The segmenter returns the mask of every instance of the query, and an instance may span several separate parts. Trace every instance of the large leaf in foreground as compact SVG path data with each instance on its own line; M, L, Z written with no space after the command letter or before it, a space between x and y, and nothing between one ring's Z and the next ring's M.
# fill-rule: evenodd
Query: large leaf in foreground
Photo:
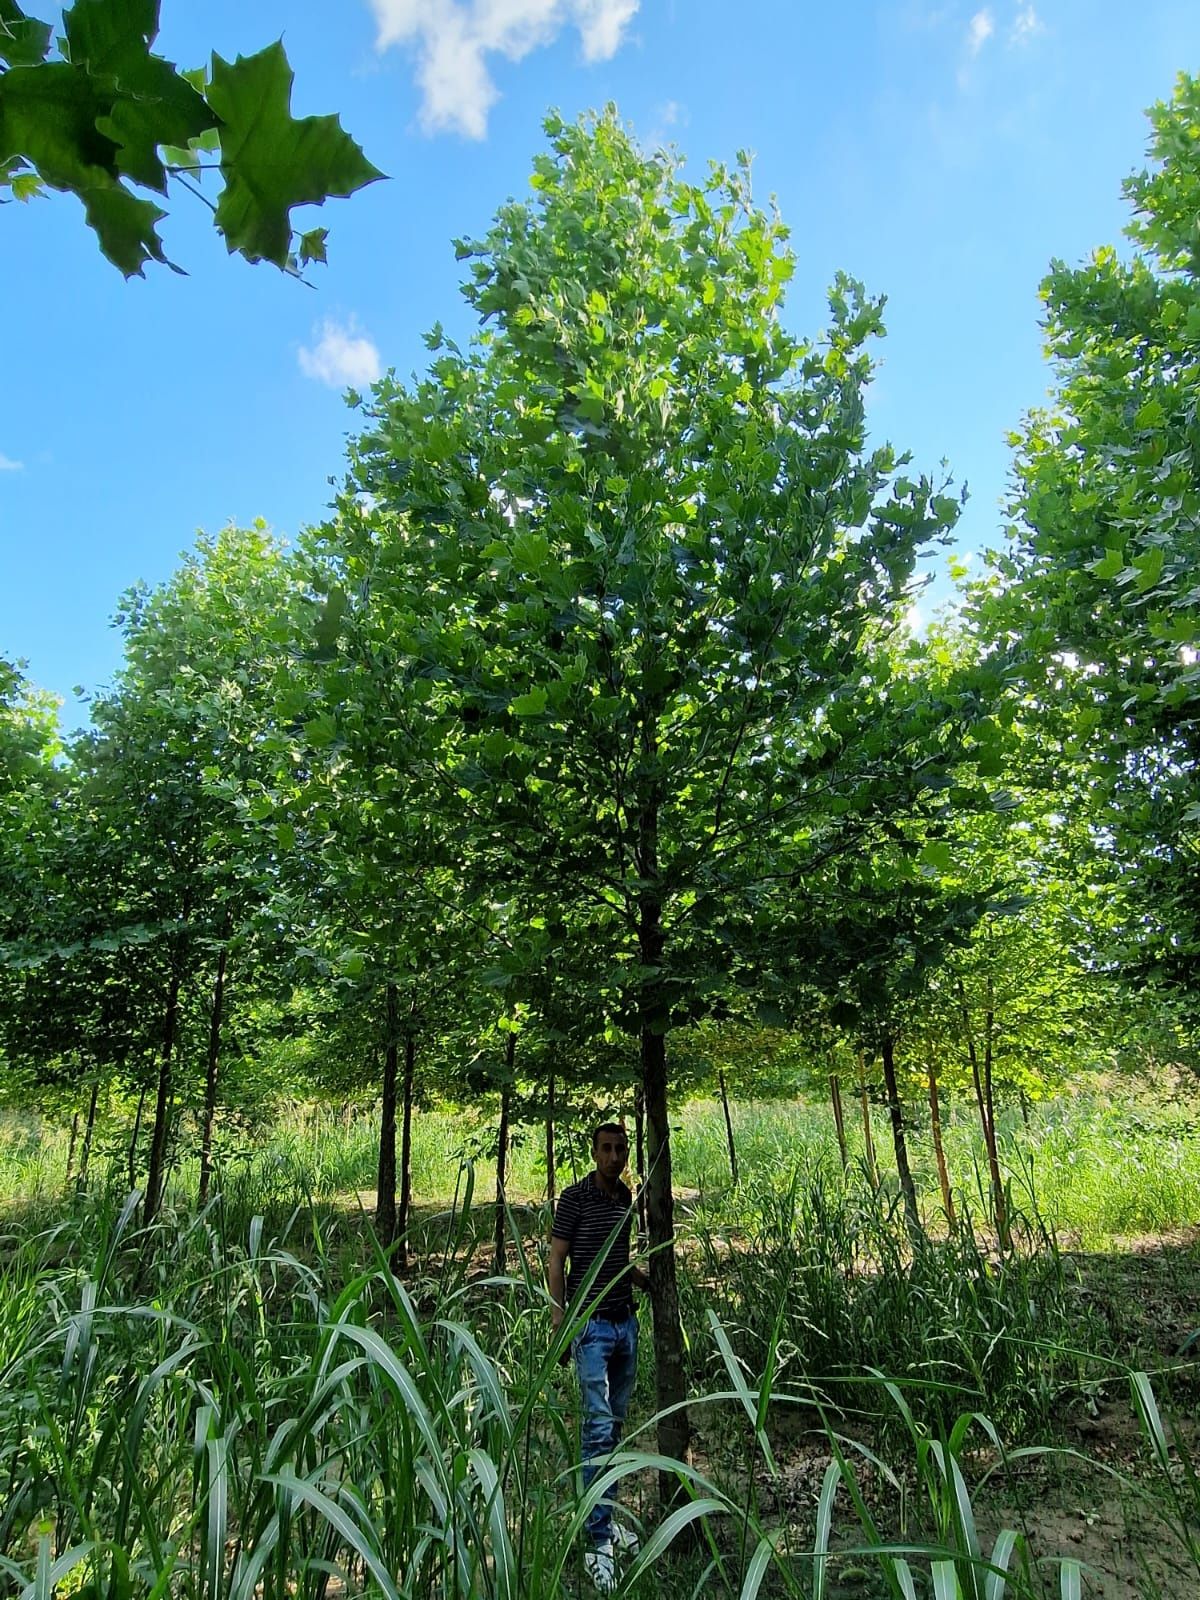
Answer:
M337 115L292 118L290 107L293 75L280 42L229 64L215 53L208 102L221 120L221 170L227 184L217 205L216 220L231 253L237 250L251 260L266 259L281 267L287 264L291 238L290 208L299 204L321 203L329 196L343 197L384 175L367 160L358 144L342 129Z

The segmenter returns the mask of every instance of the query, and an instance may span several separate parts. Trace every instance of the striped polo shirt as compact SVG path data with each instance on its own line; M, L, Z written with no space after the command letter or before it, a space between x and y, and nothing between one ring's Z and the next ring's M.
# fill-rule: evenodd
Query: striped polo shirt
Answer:
M632 1287L628 1271L633 1197L628 1187L618 1179L616 1195L610 1197L592 1174L563 1190L554 1211L553 1237L568 1242L567 1298L570 1302L598 1256L609 1246L588 1294L589 1314L621 1319L632 1313Z

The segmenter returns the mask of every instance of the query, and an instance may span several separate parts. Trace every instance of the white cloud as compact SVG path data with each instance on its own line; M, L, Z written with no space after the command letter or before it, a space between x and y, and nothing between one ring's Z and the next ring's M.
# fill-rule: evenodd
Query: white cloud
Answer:
M990 9L985 7L973 15L969 24L966 44L968 53L971 57L977 56L996 29Z
M1019 5L1017 14L1009 31L1009 43L1018 45L1026 43L1038 33L1043 31L1043 25L1032 2Z
M301 347L298 353L299 365L305 375L333 387L364 386L378 380L382 369L378 350L372 341L360 332L353 318L343 325L328 317L314 330L315 342L311 347Z
M23 470L24 463L0 453L0 472Z
M619 47L641 0L369 0L378 24L376 46L380 53L397 44L416 48L417 78L423 97L421 121L428 132L452 129L477 140L486 136L488 114L499 94L488 69L487 56L500 54L513 62L552 42L566 26L577 28L586 62L611 59Z

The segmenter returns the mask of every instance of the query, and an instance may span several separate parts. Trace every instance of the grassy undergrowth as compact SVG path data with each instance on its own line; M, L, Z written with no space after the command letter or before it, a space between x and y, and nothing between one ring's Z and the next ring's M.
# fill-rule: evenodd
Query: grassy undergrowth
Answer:
M1028 1128L1014 1112L1001 1127L1001 1157L1018 1206L1028 1217L1049 1219L1060 1239L1096 1250L1117 1239L1168 1232L1200 1221L1200 1106L1152 1098L1075 1097L1034 1108ZM301 1108L253 1137L227 1138L219 1161L224 1192L242 1191L259 1210L290 1209L298 1196L344 1201L374 1189L378 1126L371 1115L348 1119L329 1110ZM838 1161L831 1120L826 1106L792 1101L733 1105L732 1118L740 1165L757 1182L785 1192L796 1168L832 1170ZM450 1205L462 1159L473 1159L479 1193L494 1184L494 1164L487 1152L495 1118L487 1108L420 1112L414 1122L413 1189L418 1202L436 1210ZM56 1205L64 1185L68 1142L64 1131L47 1129L35 1116L0 1115L0 1211L41 1202ZM682 1107L675 1130L673 1156L677 1187L707 1203L730 1189L725 1129L719 1104L697 1100ZM985 1161L972 1110L951 1107L944 1130L953 1187L978 1214L985 1212ZM520 1131L511 1153L508 1192L515 1199L537 1201L547 1188L539 1129ZM127 1187L123 1123L117 1122L102 1130L92 1178ZM940 1217L940 1199L931 1155L918 1127L909 1150L927 1219ZM559 1186L587 1170L586 1131L559 1127ZM875 1142L884 1190L896 1192L884 1116L875 1108ZM183 1157L170 1178L181 1204L196 1191L196 1162ZM850 1124L851 1165L862 1162L861 1131Z
M573 1492L574 1398L548 1340L541 1283L522 1251L516 1276L498 1281L474 1271L469 1213L423 1274L403 1284L392 1275L362 1224L335 1212L325 1223L303 1207L279 1237L217 1202L202 1215L166 1214L149 1234L136 1229L133 1206L81 1199L49 1230L12 1230L4 1239L0 1366L0 1566L13 1593L39 1600L56 1592L116 1600L171 1595L217 1600L333 1595L546 1597L576 1590L584 1503ZM607 1473L646 1522L643 1553L622 1575L625 1594L777 1594L812 1600L848 1593L985 1600L1080 1593L1077 1557L1033 1550L1017 1524L980 1534L979 1498L1022 1451L1005 1454L1002 1433L972 1400L988 1393L930 1366L925 1375L857 1373L866 1398L851 1412L847 1369L840 1402L804 1376L789 1329L778 1320L751 1361L742 1328L711 1305L689 1320L696 1365L705 1372L701 1449L693 1465L673 1467L680 1499L660 1517L648 1488L658 1467L648 1419ZM1156 1509L1165 1534L1200 1565L1193 1519L1200 1506L1194 1473L1167 1436L1150 1379L1139 1375L1133 1389L1160 1482ZM779 1416L800 1416L824 1451L811 1502L782 1512L788 1461L779 1441ZM878 1406L895 1421L886 1458L863 1419ZM929 1323L890 1331L914 1348L931 1338Z
M91 1188L66 1194L59 1146L9 1124L0 1212L0 1591L42 1600L55 1593L104 1600L473 1596L526 1600L582 1592L574 1388L549 1341L539 1250L545 1213L513 1210L515 1276L490 1276L491 1208L468 1199L489 1192L490 1173L454 1167L457 1194L441 1172L472 1131L427 1113L418 1122L416 1270L402 1283L392 1276L353 1194L369 1187L372 1123L309 1119L223 1165L217 1197L197 1216L185 1167L155 1228L140 1232L119 1159L94 1164ZM1079 1472L1104 1481L1121 1504L1145 1583L1116 1592L1166 1598L1200 1592L1200 1490L1192 1464L1195 1369L1180 1361L1137 1373L1120 1279L1098 1298L1046 1218L1063 1219L1078 1242L1178 1226L1198 1215L1194 1128L1179 1111L1073 1106L1007 1130L1018 1247L1003 1256L972 1210L976 1153L965 1123L948 1129L962 1209L914 1253L888 1179L873 1187L857 1162L844 1174L820 1112L780 1106L739 1109L735 1127L745 1177L736 1190L720 1179L725 1134L715 1107L688 1107L679 1132L681 1293L698 1430L694 1462L674 1469L680 1501L666 1517L657 1508L651 1340L645 1337L632 1434L610 1470L647 1534L641 1558L622 1575L624 1593L674 1600L695 1594L996 1600L1093 1593L1086 1558L1010 1508L1037 1498L1023 1473L1056 1473L1075 1497ZM1140 1429L1141 1453L1086 1452L1074 1419L1109 1411ZM519 1149L513 1191L535 1200L542 1185L535 1150ZM927 1215L939 1216L925 1173Z

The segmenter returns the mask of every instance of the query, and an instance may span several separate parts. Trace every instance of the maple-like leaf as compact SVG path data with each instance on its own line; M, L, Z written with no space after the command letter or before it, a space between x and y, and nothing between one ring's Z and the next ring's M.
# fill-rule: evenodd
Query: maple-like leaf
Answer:
M77 0L63 18L71 68L87 72L99 99L111 102L96 119L96 129L114 143L116 170L139 183L166 193L166 173L157 149L162 145L183 146L212 126L215 117L203 98L170 61L150 52L158 31L159 0Z
M0 0L0 59L11 66L31 66L43 60L49 47L51 29L49 25L28 17L13 0Z
M342 129L337 115L292 118L290 105L293 75L281 43L276 43L249 57L239 57L231 64L214 54L207 100L220 119L221 171L226 183L216 209L216 221L231 253L237 251L250 260L268 260L283 268L288 264L292 233L290 209L298 204L321 203L329 196L343 197L384 175L368 161L358 144Z

